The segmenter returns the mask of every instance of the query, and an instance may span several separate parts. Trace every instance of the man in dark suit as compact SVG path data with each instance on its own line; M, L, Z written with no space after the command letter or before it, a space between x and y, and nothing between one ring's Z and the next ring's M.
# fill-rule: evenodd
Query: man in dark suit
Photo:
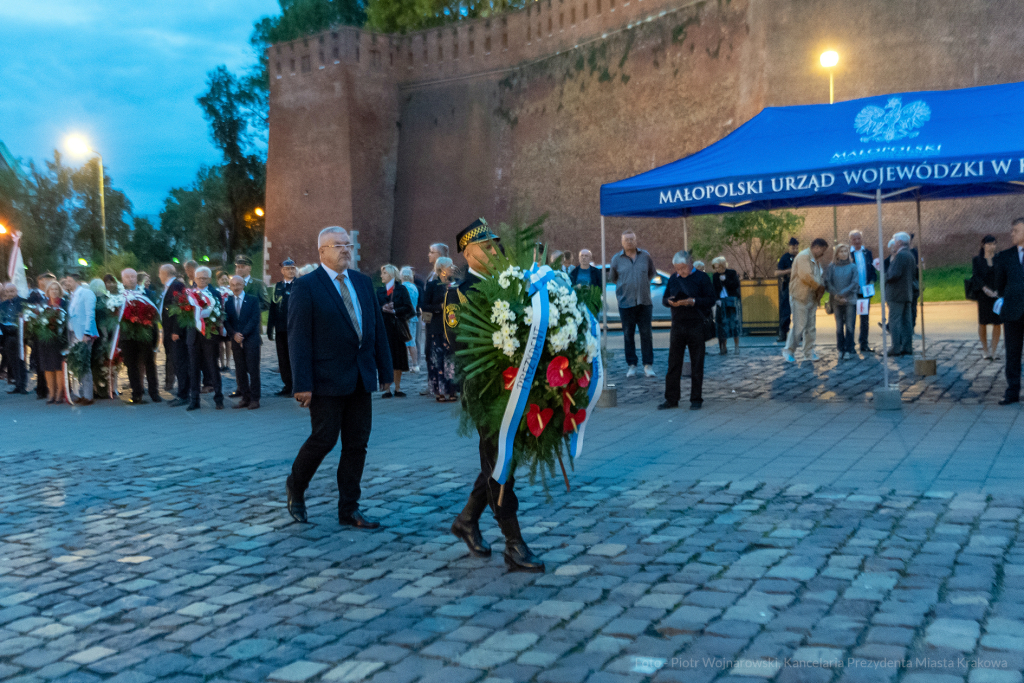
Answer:
M1005 369L1007 388L999 405L1007 405L1020 402L1022 352L1024 352L1024 217L1014 219L1011 228L1011 241L1014 246L999 253L994 257L993 264L995 269L996 289L1000 298L996 301L1001 303L1000 318L1003 322L1006 354L1006 364Z
M259 299L245 294L245 281L236 275L231 278L229 285L233 296L229 297L225 303L226 311L226 331L231 344L235 366L237 387L241 400L232 407L237 409L246 408L252 410L260 408L261 386L260 378L261 312Z
M858 275L858 300L871 298L864 295L872 289L877 281L877 271L874 265L872 251L863 245L863 234L859 229L849 232L851 259L857 267ZM869 345L869 314L856 316L855 321L859 320L859 348L862 353L871 353L872 350Z
M164 286L158 305L160 311L165 359L165 389L169 390L177 380L177 397L168 404L172 407L188 406L189 398L189 370L186 332L180 328L177 319L169 312L176 296L185 293L186 286L177 276L176 267L172 264L164 264L159 269L159 277Z
M365 529L379 528L379 523L368 520L359 512L360 485L371 428L372 413L371 390L387 391L393 378L393 367L382 314L370 278L350 269L353 244L347 231L339 227L327 227L319 234L318 247L321 266L293 283L288 315L288 334L295 398L301 406L310 408L311 434L299 451L286 484L288 511L297 522L307 522L304 493L322 461L341 437L342 445L337 477L339 492L339 523Z
M464 541L473 555L485 557L491 555L491 548L482 537L478 521L489 504L505 538L504 560L510 571L544 572L544 563L530 551L522 536L517 516L518 500L514 488L514 473L510 472L504 485L504 496L500 494L502 486L492 477L498 454L498 435L479 429L479 453L481 470L473 486L465 507L455 520L451 528L452 534ZM491 232L484 221L477 220L457 235L458 251L464 254L468 265L466 276L456 288L448 290L444 307L445 334L455 350L465 347L458 342L459 311L470 289L484 278L488 271L489 257L496 253L497 236Z
M279 372L284 386L281 391L277 392L276 396L291 396L293 391L291 365L289 355L287 327L288 321L288 307L292 287L297 271L294 261L290 258L281 263L282 281L276 283L269 307L267 330L267 339L275 341L279 367Z
M912 317L914 276L916 272L916 263L909 249L910 236L904 232L894 234L894 253L885 271L886 287L886 298L889 309L889 327L891 332L893 345L888 352L889 356L913 355L913 324Z
M219 292L211 285L212 275L210 268L201 265L195 271L194 277L196 294L202 294L209 298L209 305L202 308L200 314L207 324L206 330L191 328L187 330L187 342L189 357L189 406L185 409L191 412L200 408L200 381L201 369L205 370L206 377L213 389L215 406L217 410L223 409L222 381L219 363L220 342L219 331L220 323L211 321L210 317L213 312L221 308L221 300ZM197 297L196 301L202 306L202 302Z

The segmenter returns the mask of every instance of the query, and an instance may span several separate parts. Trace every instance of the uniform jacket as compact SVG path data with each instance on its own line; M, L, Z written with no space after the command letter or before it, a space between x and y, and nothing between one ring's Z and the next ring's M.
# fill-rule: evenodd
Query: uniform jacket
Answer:
M258 300L261 312L269 310L269 297L266 285L262 280L259 280L254 277L250 277L249 282L245 284L244 291L246 297L252 296Z
M268 338L273 338L272 334L287 334L288 316L288 306L291 294L291 290L295 280L289 282L283 281L276 283L271 301L269 307L268 322L267 326Z

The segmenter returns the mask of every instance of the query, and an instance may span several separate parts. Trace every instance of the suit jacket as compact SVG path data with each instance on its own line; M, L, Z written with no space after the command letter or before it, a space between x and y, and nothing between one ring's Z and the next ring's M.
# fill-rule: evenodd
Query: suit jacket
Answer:
M1000 313L1000 317L1003 322L1012 322L1021 320L1024 316L1024 270L1019 259L1017 246L1012 247L998 253L993 260L995 270L996 290L1003 299L1003 306Z
M356 392L360 380L365 391L375 391L380 384L393 382L393 366L381 310L378 305L372 282L367 276L351 270L347 272L356 291L362 322L362 339L357 335L355 326L334 283L323 268L319 268L293 282L288 312L288 337L294 389L296 393L311 392L316 396L347 396Z
M293 282L281 281L275 284L274 293L269 308L268 321L267 326L268 338L270 338L272 332L278 334L287 334L288 314L288 308Z
M236 311L236 301L234 296L229 297L224 304L226 311L226 317L225 326L228 337L233 339L235 334L240 333L243 337L243 345L260 344L262 339L260 326L262 313L259 300L246 294L243 299L240 313Z
M903 248L890 260L890 264L885 272L886 282L886 297L889 302L896 303L911 303L913 299L913 285L917 269L914 257L909 249Z
M95 313L97 299L95 294L86 286L79 285L75 292L71 296L68 313L69 317L68 325L76 340L82 340L86 334L95 337L100 336L97 330Z
M186 290L186 285L179 279L175 278L170 284L166 286L161 306L161 323L166 334L181 334L181 330L179 325L175 316L171 315L170 308L174 300L175 295Z
M590 286L601 287L601 270L595 266L591 265L586 270L588 271L590 279ZM578 266L572 269L569 274L570 280L573 285L577 285L579 276L581 272L581 268Z

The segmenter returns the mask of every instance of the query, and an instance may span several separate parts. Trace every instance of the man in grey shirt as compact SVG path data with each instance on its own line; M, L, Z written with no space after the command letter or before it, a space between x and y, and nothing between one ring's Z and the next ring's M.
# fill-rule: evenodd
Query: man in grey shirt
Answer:
M628 366L627 377L635 376L638 362L634 335L638 326L640 335L642 359L646 377L654 377L653 362L652 318L653 308L650 290L650 281L657 273L653 260L647 251L638 249L636 235L631 229L621 235L622 250L611 258L609 281L615 283L618 306L624 337L625 355Z

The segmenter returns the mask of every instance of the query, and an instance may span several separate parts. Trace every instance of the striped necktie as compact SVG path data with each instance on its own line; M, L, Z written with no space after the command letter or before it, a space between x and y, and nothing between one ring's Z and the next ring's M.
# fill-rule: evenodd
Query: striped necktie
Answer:
M355 327L359 341L361 342L362 336L361 329L352 297L345 280L346 276L345 272L341 272L336 278L340 285L339 290L345 306L354 327Z

